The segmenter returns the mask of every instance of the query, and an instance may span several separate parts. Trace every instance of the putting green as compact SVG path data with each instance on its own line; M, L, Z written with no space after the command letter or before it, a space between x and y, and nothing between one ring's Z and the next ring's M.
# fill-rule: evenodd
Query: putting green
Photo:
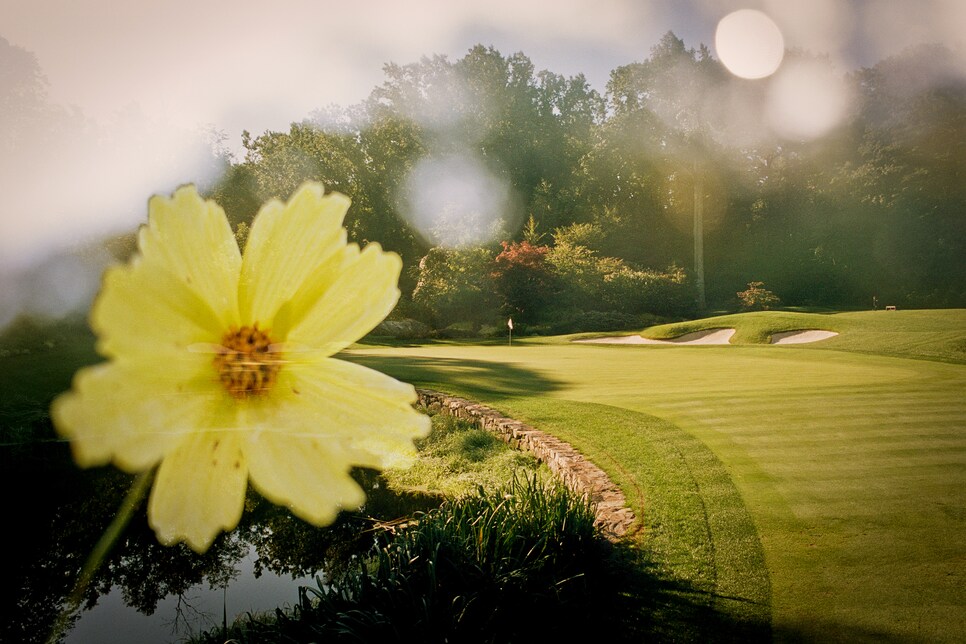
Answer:
M956 642L966 628L966 365L812 348L767 346L691 347L578 345L562 342L516 343L513 347L446 344L392 348L355 348L347 356L416 384L471 397L560 435L603 467L624 490L642 520L641 541L667 557L666 564L696 589L708 588L716 597L714 607L727 609L729 601L750 620L770 613L773 633L778 639L837 640L893 638Z

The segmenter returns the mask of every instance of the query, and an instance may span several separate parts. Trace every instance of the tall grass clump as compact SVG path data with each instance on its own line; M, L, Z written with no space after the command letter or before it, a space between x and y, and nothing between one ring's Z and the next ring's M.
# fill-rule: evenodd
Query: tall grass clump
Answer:
M432 415L432 429L428 436L416 441L419 457L411 467L404 469L390 469L383 472L383 476L390 488L399 491L409 490L440 494L453 498L473 494L481 486L486 489L494 489L501 486L518 474L546 479L550 473L531 453L510 447L495 433L479 428L467 420L440 413Z
M477 493L444 503L441 507L421 515L413 526L380 536L369 555L358 559L338 578L318 582L318 587L300 589L299 603L290 611L278 610L271 619L252 616L207 641L229 637L236 641L334 641L507 642L556 634L597 631L600 608L605 605L608 584L604 581L608 547L594 526L594 507L585 499L557 484L544 484L532 477L514 478L510 484L489 492L480 487Z

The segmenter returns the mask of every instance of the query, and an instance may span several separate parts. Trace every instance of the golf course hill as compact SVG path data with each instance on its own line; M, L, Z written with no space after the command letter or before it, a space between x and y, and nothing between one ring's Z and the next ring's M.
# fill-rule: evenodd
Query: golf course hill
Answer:
M790 311L767 311L730 314L655 326L642 330L639 335L622 335L582 334L571 337L575 342L613 344L714 345L743 345L796 344L816 348L849 351L960 363L966 362L966 309L946 309L942 310L884 310L825 313Z

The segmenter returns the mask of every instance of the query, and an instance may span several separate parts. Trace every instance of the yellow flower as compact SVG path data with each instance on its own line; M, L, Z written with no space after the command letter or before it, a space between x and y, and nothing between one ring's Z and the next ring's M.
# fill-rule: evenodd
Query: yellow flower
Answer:
M356 508L364 502L364 493L348 474L352 465L377 468L406 465L414 455L413 439L429 432L429 419L413 409L414 388L370 369L330 357L366 334L392 310L399 297L400 258L371 243L363 250L347 242L342 222L350 200L311 182L303 186L286 204L274 200L264 205L253 222L243 257L221 207L201 199L193 187L182 187L170 198L155 196L149 201L149 220L139 233L139 254L128 265L110 268L90 314L100 353L109 361L78 371L71 389L52 404L52 416L59 433L70 439L76 462L84 467L113 463L128 472L145 471L160 462L148 505L149 521L162 543L184 542L203 553L221 530L232 530L241 518L248 481L265 497L318 526L332 522L341 508Z

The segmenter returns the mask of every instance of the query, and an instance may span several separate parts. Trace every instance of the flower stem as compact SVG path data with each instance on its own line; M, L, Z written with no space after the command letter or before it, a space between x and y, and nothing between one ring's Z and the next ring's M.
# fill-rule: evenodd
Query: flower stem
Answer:
M102 535L84 564L74 588L58 618L47 641L50 644L60 641L65 634L69 618L80 607L87 590L95 575L107 558L110 551L124 531L149 490L155 471L152 469L138 474L120 506L114 519Z

